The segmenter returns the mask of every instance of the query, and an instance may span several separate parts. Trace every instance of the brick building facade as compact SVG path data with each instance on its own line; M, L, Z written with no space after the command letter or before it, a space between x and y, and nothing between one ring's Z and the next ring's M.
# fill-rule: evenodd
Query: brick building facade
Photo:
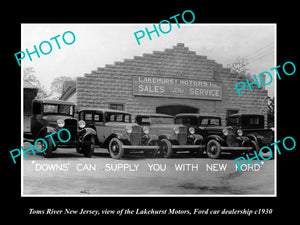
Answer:
M252 85L253 93L248 89L242 90L242 96L239 97L235 88L234 84L242 80L236 74L232 74L229 69L204 56L198 55L194 51L190 51L185 45L180 43L170 49L166 49L163 51L155 51L151 54L143 54L143 56L137 56L132 59L126 59L122 62L116 62L112 65L107 65L81 77L77 78L76 86L72 95L67 96L74 99L79 109L83 107L95 107L121 109L129 112L135 115L139 113L158 113L176 114L182 112L196 112L212 114L222 117L222 123L225 124L225 120L227 115L238 112L243 113L259 113L265 115L265 122L267 115L267 91L263 89L259 89L256 85Z

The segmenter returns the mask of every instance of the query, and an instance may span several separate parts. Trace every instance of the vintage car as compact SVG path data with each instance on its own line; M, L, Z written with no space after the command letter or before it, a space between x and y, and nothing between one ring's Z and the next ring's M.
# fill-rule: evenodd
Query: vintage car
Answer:
M41 153L46 157L51 157L53 152L59 147L76 147L76 149L81 149L81 153L82 153L87 157L91 157L94 151L94 140L95 132L89 128L85 128L85 124L83 120L78 122L74 117L75 107L74 103L69 102L60 100L34 99L32 102L32 114L30 120L30 131L24 131L24 141L31 142L40 138L44 138L47 143L47 149L44 145L46 144L43 141L37 142L39 147L46 150ZM57 137L57 135L54 135L46 137L47 135L60 132L58 131L63 128L67 129L70 132L71 136L70 140L67 142L61 142ZM64 136L69 135L69 134L65 132L61 132L62 139L66 140L69 136L65 138ZM53 145L53 143L51 139L55 140Z
M194 114L192 113L186 114L182 113L175 116L175 124L182 124L190 128L194 128L196 134L202 135L206 148L206 152L209 157L214 159L219 158L222 152L230 152L235 155L244 152L250 152L253 148L253 144L248 137L243 136L242 130L234 128L230 126L225 127L221 125L221 119L220 117L203 114Z
M182 125L174 124L174 120L173 116L162 114L138 114L135 118L136 123L142 126L149 131L152 141L157 142L160 147L160 153L163 157L167 158L171 157L173 153L178 151L187 150L194 156L200 156L204 150L203 139L200 135L195 134L195 131L193 127L190 127L188 131L186 127Z
M258 153L259 149L263 147L264 146L270 146L270 144L274 142L274 131L271 129L265 129L264 126L264 115L258 114L246 114L236 113L238 114L234 114L227 117L227 125L230 126L234 127L236 129L242 130L242 131L245 136L250 138L254 143L255 149Z
M135 123L131 123L131 114L127 112L123 111L109 109L99 108L84 108L79 111L79 119L85 121L87 127L94 129L96 133L96 144L102 148L107 148L111 157L115 159L121 159L125 153L133 150L138 151L149 152L151 153L156 151L160 148L154 142L150 143L149 137L147 134L147 129L143 129L142 127Z

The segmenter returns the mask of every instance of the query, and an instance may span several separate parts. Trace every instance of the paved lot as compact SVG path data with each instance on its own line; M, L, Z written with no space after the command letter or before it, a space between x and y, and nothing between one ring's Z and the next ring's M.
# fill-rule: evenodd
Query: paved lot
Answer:
M33 155L28 154L28 158L23 160L23 194L26 195L274 195L274 160L265 161L259 165L256 160L253 168L241 168L247 171L241 172L235 169L235 162L233 156L224 154L221 159L215 160L206 157L202 158L192 158L187 153L179 154L170 159L156 158L146 158L145 155L138 153L133 153L120 160L111 159L106 149L96 149L94 156L91 158L86 158L76 152L74 148L68 149L59 148L55 152L53 158L44 158L41 154Z

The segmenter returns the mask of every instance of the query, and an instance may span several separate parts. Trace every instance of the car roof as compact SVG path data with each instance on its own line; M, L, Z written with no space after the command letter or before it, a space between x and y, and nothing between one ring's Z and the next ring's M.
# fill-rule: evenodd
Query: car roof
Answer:
M263 116L265 115L254 113L244 113L246 114L242 113L235 113L237 114L232 114L227 117L240 116Z
M141 113L143 114L138 114L135 116L142 116L157 117L162 117L173 118L174 116L166 114L152 113L146 114L148 113Z
M208 117L221 118L218 116L209 114L201 113L179 113L181 114L177 114L176 117L179 116L192 116L199 117L203 116L204 117Z
M73 102L61 100L49 99L34 99L33 102L37 102L49 104L58 104L71 105L75 105L75 103Z
M85 108L81 108L79 111L79 112L84 111L94 111L109 112L114 112L121 113L130 114L129 112L118 110L111 109L105 108L95 108L87 107Z

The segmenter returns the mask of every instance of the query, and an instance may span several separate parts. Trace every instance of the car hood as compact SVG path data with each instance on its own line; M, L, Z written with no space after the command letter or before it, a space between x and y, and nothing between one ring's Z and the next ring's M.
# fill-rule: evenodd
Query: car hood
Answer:
M183 125L179 124L153 124L155 125L150 125L150 127L157 128L166 128L173 129L175 127L183 127Z
M109 122L105 123L106 126L113 127L119 127L134 126L139 126L138 124L134 123L130 123L116 122Z
M223 129L227 129L229 132L229 134L234 135L236 134L236 129L235 129L230 126L215 126L201 127L200 125L199 129L203 131L207 132L207 134L211 135L216 134L218 135L223 134Z
M227 129L234 129L230 126L207 126L205 127L203 126L198 127L201 129L211 130L218 131L220 130L221 131L226 128Z

